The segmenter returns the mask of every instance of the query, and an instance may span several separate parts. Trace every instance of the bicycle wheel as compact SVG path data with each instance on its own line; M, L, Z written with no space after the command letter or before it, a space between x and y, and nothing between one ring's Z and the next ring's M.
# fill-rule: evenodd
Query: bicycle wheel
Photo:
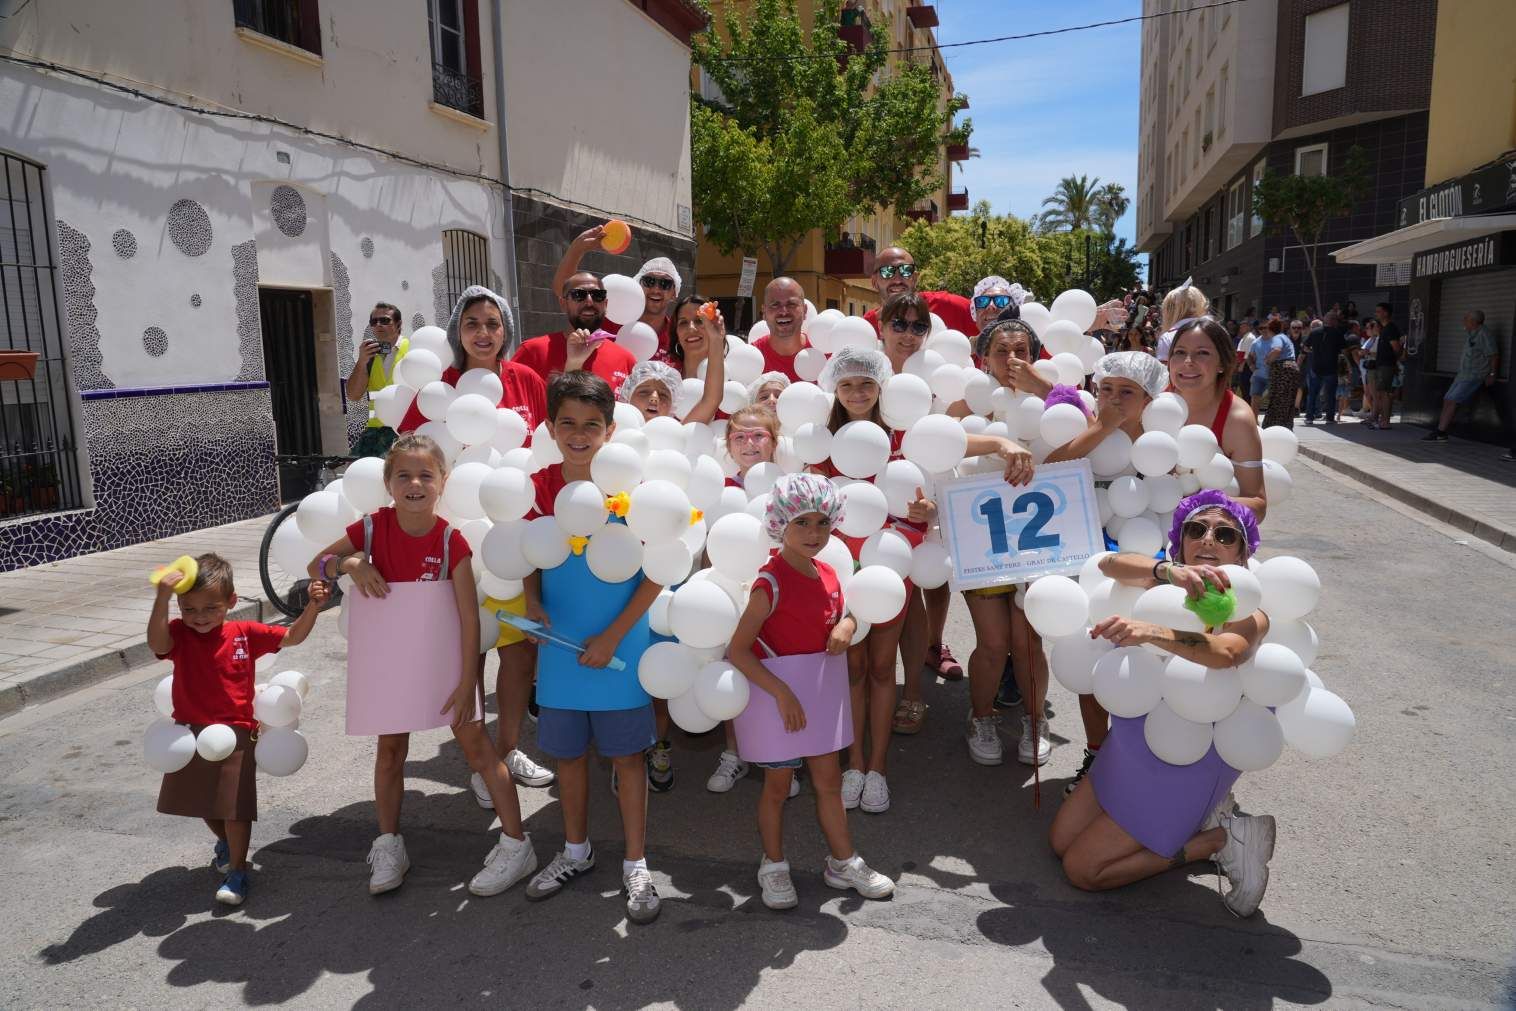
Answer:
M299 506L297 502L286 506L273 518L266 530L260 547L259 558L260 579L267 599L274 608L291 620L301 615L309 599L307 590L310 580L303 575L286 573L271 556L271 547L277 531L284 522L296 522L292 517ZM341 588L333 582L326 605L321 608L323 612L339 606L343 596Z

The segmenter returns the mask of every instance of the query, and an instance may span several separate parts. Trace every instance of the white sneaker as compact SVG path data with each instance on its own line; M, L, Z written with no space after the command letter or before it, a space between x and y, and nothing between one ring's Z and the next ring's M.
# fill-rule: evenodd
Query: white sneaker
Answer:
M468 886L471 893L478 896L492 896L504 891L536 870L538 863L528 834L521 840L515 840L501 833L499 840L486 857L484 868L473 877Z
M1200 830L1202 832L1211 830L1221 826L1223 817L1235 814L1239 808L1233 793L1229 791L1223 800L1207 817L1202 824Z
M1047 719L1038 720L1038 732L1034 737L1031 726L1031 716L1024 713L1021 718L1022 733L1018 746L1018 761L1026 765L1043 765L1049 760L1051 753L1051 744L1047 736Z
M886 876L868 867L857 853L848 860L840 863L828 856L825 863L824 878L826 884L833 888L855 890L863 897L871 899L883 899L893 895L894 883Z
M595 857L593 848L583 860L573 859L566 849L557 854L551 863L530 881L525 891L525 897L532 901L539 901L558 893L566 883L576 877L587 873L595 867Z
M792 799L798 796L801 790L799 769L795 769L792 774L787 799Z
M642 924L650 923L658 916L661 906L661 902L648 870L638 867L623 875L623 888L627 896L626 905L628 919L633 923Z
M481 808L493 810L494 806L492 797L482 774L476 772L471 775L470 785L476 801Z
M396 889L400 886L409 867L409 862L402 837L397 833L380 835L373 842L367 861L371 868L369 887L370 894L375 895Z
M985 717L971 717L966 737L971 759L980 765L995 766L1003 763L1003 746L998 733L998 718L992 715Z
M845 810L855 809L859 806L866 779L862 771L854 769L848 769L842 774L841 789L841 798Z
M1245 816L1227 813L1220 816L1220 826L1227 831L1227 844L1213 858L1232 886L1224 897L1224 903L1231 912L1240 917L1250 916L1258 909L1270 878L1268 864L1275 847L1276 825L1273 815Z
M790 875L790 866L787 861L773 862L764 857L757 873L757 880L760 885L762 902L767 908L777 910L793 908L798 904L798 896Z
M882 813L888 810L890 805L890 797L886 779L883 775L875 771L871 771L866 774L859 804L862 810L868 813Z
M734 786L737 780L746 776L750 768L748 764L740 759L738 755L730 750L723 750L719 759L718 766L709 778L706 785L707 791L719 794L729 792Z
M505 762L513 778L522 785L533 787L539 787L551 784L555 778L555 773L550 769L537 763L520 749L514 749L505 756Z

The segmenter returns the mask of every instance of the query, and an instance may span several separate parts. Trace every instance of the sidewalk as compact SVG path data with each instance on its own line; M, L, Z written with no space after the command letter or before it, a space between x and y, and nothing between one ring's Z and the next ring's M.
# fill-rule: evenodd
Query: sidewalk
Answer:
M1302 456L1340 472L1381 493L1510 552L1516 553L1516 463L1502 460L1503 447L1451 437L1446 443L1422 442L1429 429L1396 423L1389 431L1372 430L1353 419L1331 426L1320 424L1308 426L1297 418L1294 426Z
M239 599L230 616L242 620L272 620L280 615L265 604L258 571L258 550L270 517L266 516L155 541L0 574L0 716L101 680L154 659L145 642L145 629L154 596L146 578L153 569L183 555L216 551L233 566Z

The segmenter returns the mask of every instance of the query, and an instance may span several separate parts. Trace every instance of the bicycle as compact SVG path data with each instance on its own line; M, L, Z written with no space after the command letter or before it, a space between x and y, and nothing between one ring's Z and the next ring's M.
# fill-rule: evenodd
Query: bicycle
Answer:
M287 573L269 556L277 530L286 521L292 522L300 503L298 499L280 508L266 528L259 551L259 568L262 585L268 600L279 612L292 619L299 616L309 600L308 589L310 580L301 573ZM288 454L275 456L276 464L299 468L304 471L315 491L322 489L339 477L335 468L352 462L356 457ZM333 585L323 612L341 604L342 594L340 587Z

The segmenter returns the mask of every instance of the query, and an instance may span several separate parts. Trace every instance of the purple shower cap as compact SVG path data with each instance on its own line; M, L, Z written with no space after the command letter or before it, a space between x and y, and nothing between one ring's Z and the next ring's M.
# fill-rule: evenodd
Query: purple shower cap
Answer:
M1236 519L1243 530L1249 557L1256 553L1261 543L1257 519L1250 508L1234 500L1219 490L1203 490L1182 500L1175 509L1169 539L1169 554L1171 558L1178 555L1181 541L1183 524L1200 512L1212 508L1220 508Z

